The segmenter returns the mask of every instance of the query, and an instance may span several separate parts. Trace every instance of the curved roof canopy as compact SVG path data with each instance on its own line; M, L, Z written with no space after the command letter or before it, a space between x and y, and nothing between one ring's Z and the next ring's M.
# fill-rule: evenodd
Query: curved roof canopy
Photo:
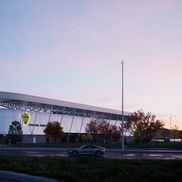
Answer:
M108 119L121 120L121 111L117 110L115 110L99 107L93 106L77 103L70 102L53 99L48 98L29 95L9 92L0 92L0 106L7 108L24 110L28 111L47 112L51 112L57 114L67 114L81 116L95 117L97 118ZM129 113L128 112L124 112L125 117L129 115Z

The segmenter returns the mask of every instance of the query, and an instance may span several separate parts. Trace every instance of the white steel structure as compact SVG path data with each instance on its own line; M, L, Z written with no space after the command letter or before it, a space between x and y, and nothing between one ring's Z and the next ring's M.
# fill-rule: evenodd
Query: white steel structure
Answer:
M43 130L45 129L46 125L49 121L59 121L61 124L65 133L77 133L79 134L85 131L86 124L93 118L104 119L110 122L114 123L118 125L121 124L121 111L92 106L81 104L63 101L41 97L34 96L23 94L7 92L0 92L0 134L7 134L9 129L9 125L10 125L12 121L16 120L21 122L21 117L22 113L26 111L30 114L30 121L28 125L23 127L23 135L44 135ZM130 114L128 112L124 112L124 116L126 117Z

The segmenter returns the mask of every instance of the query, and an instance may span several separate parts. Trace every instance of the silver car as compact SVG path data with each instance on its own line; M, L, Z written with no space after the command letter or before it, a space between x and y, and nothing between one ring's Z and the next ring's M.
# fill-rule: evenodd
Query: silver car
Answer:
M99 156L105 153L105 148L103 147L98 146L94 145L84 145L79 148L76 148L69 151L68 154L73 155L83 155L81 154L86 155L92 155Z

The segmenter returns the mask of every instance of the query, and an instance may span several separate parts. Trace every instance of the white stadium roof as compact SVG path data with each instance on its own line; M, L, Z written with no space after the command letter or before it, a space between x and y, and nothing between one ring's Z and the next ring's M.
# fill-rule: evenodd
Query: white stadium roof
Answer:
M76 109L84 111L98 112L107 114L120 115L121 115L121 111L117 110L110 109L88 105L77 103L53 99L43 97L35 96L24 94L8 92L2 92L1 90L0 95L0 106L7 107L9 103L13 103L13 104L17 103L22 104L30 103L38 105L44 105L52 107L60 107L65 108ZM128 112L124 112L124 115L127 116L131 113Z

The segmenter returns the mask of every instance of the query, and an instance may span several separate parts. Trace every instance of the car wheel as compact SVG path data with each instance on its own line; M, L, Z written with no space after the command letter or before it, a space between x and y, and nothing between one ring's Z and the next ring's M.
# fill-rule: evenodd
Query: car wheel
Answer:
M74 150L72 153L72 155L78 155L79 154L78 151Z
M96 151L95 154L95 156L101 156L102 152L101 154L101 151Z

